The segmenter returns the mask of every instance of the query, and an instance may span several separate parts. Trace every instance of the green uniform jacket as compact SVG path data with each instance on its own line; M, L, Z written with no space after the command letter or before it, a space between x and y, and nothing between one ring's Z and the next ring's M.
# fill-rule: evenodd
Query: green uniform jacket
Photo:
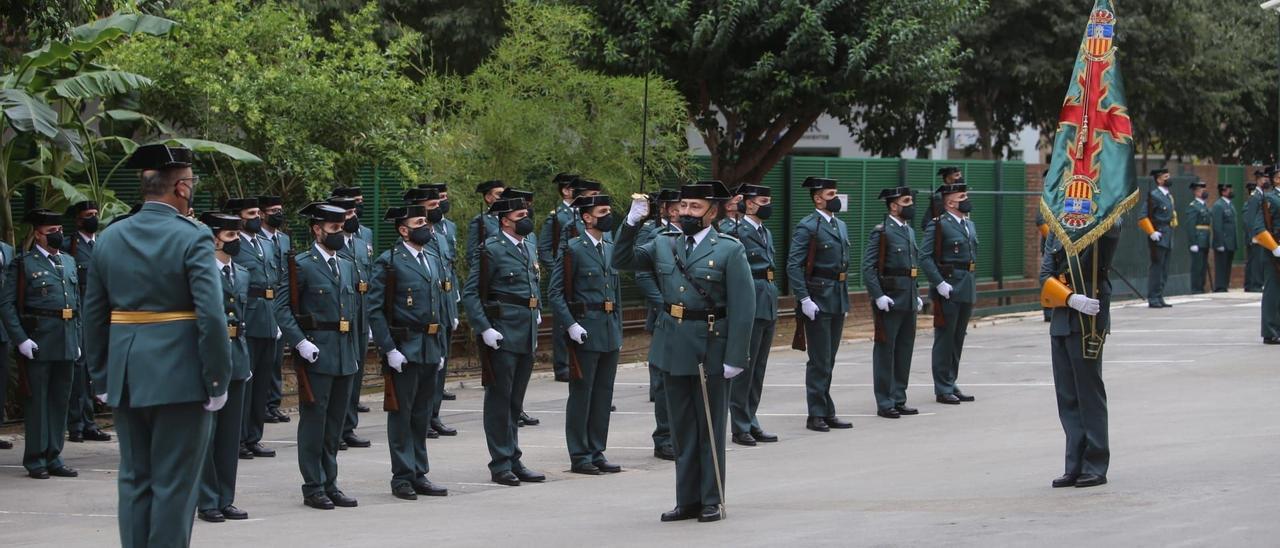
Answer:
M88 280L88 269L92 262L93 247L87 243L78 232L66 234L64 230L66 243L64 243L63 251L74 258L77 266L77 277L79 284L80 297L83 299L85 286Z
M369 256L370 263L372 262L374 253L372 245L374 241L373 231L368 227L362 224L361 223L355 235L368 244L367 252Z
M440 260L429 247L422 248L430 270L424 269L413 253L402 243L398 243L378 257L374 264L371 288L368 294L371 324L375 342L383 354L398 349L410 363L435 367L446 353L449 329L444 324L452 320L447 314L447 301L452 300L452 293L443 292L442 283L449 278L449 273L442 268ZM395 295L387 293L387 275L393 268L395 273ZM394 322L388 317L389 312L394 314ZM435 334L428 334L434 324Z
M490 328L497 330L504 337L500 344L501 350L522 354L530 354L536 349L536 333L541 311L538 264L535 243L526 238L518 246L503 233L496 233L485 241L483 252L487 254L489 302L481 302L479 282L479 260L473 262L462 295L462 302L472 329L478 335ZM517 299L540 299L535 308L509 302L498 302L495 297L503 295ZM486 315L485 310L487 306L495 313L491 316Z
M482 213L475 216L468 224L469 229L468 231L465 250L469 268L474 266L474 254L478 246L482 232L485 240L500 233L500 224L499 220L496 216L485 213Z
M652 333L662 304L662 296L652 271L636 271L635 278L636 283L644 297L645 304L648 309L646 316L645 330ZM669 229L661 220L643 222L641 229L636 241L636 245L643 245L653 240L656 235ZM655 346L660 343L655 339L651 344Z
M251 375L251 368L247 343L245 339L244 324L244 319L246 313L251 272L233 261L232 262L234 284L227 284L225 278L221 276L223 301L229 331L231 326L236 326L238 330L238 336L230 339L230 351L232 367L231 380L247 380Z
M278 301L266 299L262 294L268 289L274 290L281 282L282 278L278 269L270 259L276 254L276 250L269 240L255 236L246 237L242 232L240 236L240 252L232 259L236 264L249 272L248 289L260 295L255 297L249 297L242 318L245 324L243 336L254 338L275 340L278 325L275 319L275 310ZM257 243L258 249L254 247L252 243Z
M970 271L970 265L975 264L978 253L978 239L976 227L969 219L959 220L948 212L944 212L937 221L928 223L920 250L924 252L920 263L934 291L941 282L945 281L953 287L948 300L957 303L974 303L976 299L976 287L975 272ZM935 256L940 245L941 256Z
M758 229L745 219L732 223L732 230L727 233L732 235L743 245L753 278L756 300L755 319L764 320L776 320L779 291L774 282L769 280L768 273L778 274L775 263L775 253L771 232L762 224Z
M1264 194L1260 189L1256 189L1248 198L1243 209L1243 219L1244 227L1246 231L1245 237L1251 244L1253 239L1261 230L1255 230L1255 216L1258 215L1263 194Z
M1143 210L1157 231L1161 232L1162 236L1159 242L1154 242L1156 246L1168 249L1172 249L1172 223L1175 213L1172 195L1171 193L1167 196L1158 187L1154 187L1148 194L1147 201L1147 209Z
M220 283L210 231L162 202L146 202L136 215L113 223L98 236L82 313L85 329L85 354L95 393L108 393L108 405L119 408L126 389L130 408L202 401L225 394L231 373L231 360ZM195 312L196 320L136 324L110 323L111 311Z
M319 358L314 364L303 360L296 363L305 364L308 370L323 374L338 376L354 374L361 363L364 350L359 348L358 317L362 312L359 307L356 289L356 266L338 253L337 260L341 279L336 279L324 257L314 244L294 256L297 274L298 310L292 310L290 290L287 278L277 291L276 316L286 342L293 348L304 339L311 341L319 350ZM351 329L343 334L334 325L347 320ZM299 325L309 319L308 326L319 326L324 328L304 328Z
M613 264L614 244L606 240L602 241L603 255L595 247L588 235L583 234L568 241L562 250L563 254L572 254L573 295L566 297L564 279L566 274L563 259L555 261L549 283L549 297L553 312L560 324L567 328L577 322L588 334L586 340L579 348L593 352L614 352L622 347L621 302L620 278ZM592 307L607 302L613 303L613 312L608 312Z
M272 252L268 258L268 264L275 272L275 276L272 287L273 288L283 281L287 280L288 272L288 258L292 253L292 245L290 236L282 230L277 230L275 233L276 241L273 242L264 228L260 240L266 240L272 247Z
M573 225L576 215L576 210L559 201L555 209L544 222L539 232L538 243L538 255L544 270L550 271L559 254L560 250L566 242L565 234L568 227ZM553 237L558 229L560 235Z
M1228 199L1220 197L1214 204L1211 210L1212 216L1212 244L1215 249L1221 247L1228 251L1233 251L1237 249L1237 234L1238 230L1235 209Z
M1269 210L1272 218L1272 224L1271 229L1273 237L1280 239L1280 191L1274 189L1266 191L1260 198L1258 205L1254 209L1253 215L1249 220L1250 235L1255 235L1267 230L1265 221L1267 209Z
M1109 268L1119 241L1121 226L1117 225L1099 238L1096 245L1089 246L1080 256L1080 263L1086 272L1094 272L1093 264L1094 254L1100 249L1103 262L1099 265L1096 294L1090 286L1093 281L1086 278L1086 286L1083 292L1073 286L1072 291L1101 300L1101 310L1096 317L1095 330L1099 333L1109 333L1109 308L1112 289L1109 279ZM1041 264L1039 277L1042 285L1049 277L1059 276L1068 272L1066 254L1061 242L1051 233L1047 241ZM1080 313L1066 306L1053 309L1050 330L1050 336L1065 336L1082 332Z
M80 356L81 328L79 286L76 261L68 254L58 253L62 266L56 267L38 248L33 247L13 261L6 263L4 288L0 296L0 318L15 344L31 338L38 347L36 361L74 361ZM17 310L18 276L25 277L24 310ZM63 320L60 316L48 317L45 313L58 314L66 308L78 313L72 320ZM41 315L33 315L31 311L40 311Z
M13 262L14 258L14 251L12 246L7 243L0 241L0 268L8 268L9 264ZM3 329L3 322L0 322L0 344L8 344L11 340L8 334L7 330ZM0 274L0 295L8 287L6 280L6 276Z
M918 294L917 279L912 277L911 273L919 268L919 252L916 243L914 231L910 225L904 224L900 225L891 219L886 219L885 223L877 226L871 231L861 264L861 269L868 293L872 301L887 294L893 301L891 311L910 312L915 310ZM879 272L880 248L882 239L886 240L885 247L884 273ZM929 227L936 226L933 222Z
M635 244L641 228L624 224L618 238L613 258L616 268L627 270L649 270L654 271L665 305L680 305L689 310L712 310L725 307L725 320L718 319L712 331L704 320L689 319L678 320L665 311L659 315L656 330L661 341L661 354L655 365L672 375L683 376L698 375L698 364L704 363L707 375L723 375L723 364L744 368L751 366L747 359L755 309L755 295L748 262L742 244L732 237L710 231L682 263L710 299L706 301L693 286L693 282L678 269L675 261L684 255L685 241L680 233L664 233L643 246Z
M794 230L787 259L786 270L797 305L806 298L810 298L818 306L821 313L842 315L848 313L848 286L847 279L843 281L833 279L837 274L847 272L849 260L849 242L847 234L847 227L843 221L833 216L835 227L815 210L800 221ZM806 277L806 262L810 242L816 240L817 244L815 251L814 276Z
M1211 233L1212 221L1209 209L1206 205L1196 200L1192 200L1188 205L1186 212L1186 219L1182 221L1188 237L1188 245L1198 245L1201 252L1207 252L1211 241Z
M372 265L374 259L372 246L370 242L360 237L359 232L350 241L338 254L354 263L356 279L354 285L357 289L357 306L361 312L359 317L360 329L357 333L359 339L368 333L368 313L369 309L365 294L358 291L362 283L367 290L369 281L371 277ZM360 356L364 354L361 349Z
M459 317L459 303L461 295L461 285L457 275L457 243L456 239L457 231L456 224L447 219L442 219L441 223L435 224L436 239L429 244L433 250L440 258L447 277L449 290L445 299L446 303L446 317L445 322L451 334L453 330L452 321Z

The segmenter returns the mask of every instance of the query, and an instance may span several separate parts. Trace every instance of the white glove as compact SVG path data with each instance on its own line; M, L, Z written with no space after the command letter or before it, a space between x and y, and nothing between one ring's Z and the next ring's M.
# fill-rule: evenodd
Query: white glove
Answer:
M457 318L453 318L452 321L452 330L456 330L459 324L459 320Z
M1275 257L1280 257L1280 246L1277 246L1275 249L1271 250L1271 254Z
M882 311L889 311L892 306L893 306L894 302L889 296L884 295L876 299L875 306Z
M406 357L397 349L393 349L392 351L388 352L387 357L388 367L394 370L398 373L402 372L403 366L407 361Z
M440 371L445 365L446 359L442 357L440 359L436 368L436 371Z
M643 198L637 198L633 199L631 206L626 219L627 225L635 226L649 214L649 203L647 197Z
M372 332L371 327L369 327L367 332L367 336L369 339L373 339L373 335Z
M103 394L98 394L95 396L97 400L101 403L105 404L109 395L106 393L101 393Z
M571 339L579 344L584 344L587 336L587 331L577 323L575 323L568 328L568 334Z
M1252 237L1254 238L1251 238L1251 244L1255 244L1254 245L1258 244L1258 241L1256 237Z
M916 312L920 312L922 310L923 306L923 301L918 295L916 298Z
M18 346L18 351L25 357L30 360L34 360L34 355L39 349L38 345L31 339L27 339Z
M1199 251L1199 246L1197 245L1191 245L1190 248L1190 252L1193 253L1198 253Z
M274 338L278 341L282 336L282 331L278 326L277 331L277 332Z
M1154 242L1158 242L1162 239L1162 235L1163 234L1158 231L1157 231L1150 233L1149 238Z
M77 351L76 358L77 360L81 357L82 353L80 348L78 347L77 346Z
M541 313L537 312L535 316L535 323L536 325L540 325L542 317Z
M216 412L224 407L228 400L228 394L226 393L219 396L209 398L207 403L202 406L207 411L212 412Z
M307 340L303 340L296 345L296 348L301 357L311 363L315 363L318 359L319 353L319 349L311 342Z
M499 348L499 341L503 340L504 338L502 334L493 328L490 328L482 332L481 336L484 344L496 350Z
M724 370L724 379L731 379L743 372L743 369L726 364L723 366Z
M1068 306L1086 315L1093 316L1099 313L1100 309L1100 301L1096 299L1092 299L1080 294L1072 294L1067 301Z
M944 281L938 285L936 289L940 296L944 298L949 299L953 288L950 284Z
M801 312L811 320L816 320L816 315L819 311L819 307L809 298L807 297L801 301Z
M1218 246L1216 249L1217 252L1225 252L1225 246Z

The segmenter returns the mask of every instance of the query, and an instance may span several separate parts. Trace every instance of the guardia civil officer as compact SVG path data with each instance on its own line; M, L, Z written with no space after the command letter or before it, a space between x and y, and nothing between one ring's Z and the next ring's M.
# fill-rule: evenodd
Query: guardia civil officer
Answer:
M360 313L355 315L353 327L357 337L357 351L360 361L353 381L340 449L350 447L363 448L372 446L370 441L357 435L355 430L359 422L358 413L370 411L360 400L363 391L364 359L371 335L368 320L368 302L366 297L374 257L372 241L364 239L362 235L368 228L360 224L359 213L362 207L361 202L353 197L334 195L329 198L327 204L344 209L346 214L342 229L345 236L345 245L337 252L355 265L356 306ZM349 195L353 191L348 187L335 189Z
M263 221L257 197L235 197L227 200L222 208L224 212L241 219L241 228L234 258L237 265L248 271L248 288L242 317L244 342L249 354L249 364L253 379L247 382L244 403L241 458L275 457L276 451L261 445L263 434L280 330L275 317L275 292L282 279L279 270L272 261L277 249L260 236Z
M885 201L888 212L886 220L871 231L861 264L861 268L871 302L875 330L873 353L873 390L879 416L891 419L918 414L918 410L905 405L916 329L916 315L924 305L918 294L917 278L920 261L914 231L910 224L914 217L914 191L905 186L883 189L877 198Z
M1148 193L1144 213L1138 225L1150 240L1148 244L1150 259L1147 300L1150 308L1165 308L1173 306L1165 302L1163 294L1168 275L1168 260L1172 245L1173 229L1178 227L1177 214L1170 189L1171 175L1167 169L1158 169L1150 172L1157 186Z
M1185 223L1189 244L1190 260L1191 266L1190 271L1191 293L1205 293L1206 272L1208 267L1208 255L1212 242L1212 221L1210 212L1206 202L1208 196L1207 185L1203 180L1196 180L1189 185L1194 199L1188 203L1186 211L1187 222Z
M1232 204L1233 190L1231 184L1219 183L1217 188L1220 196L1214 203L1211 211L1212 223L1212 244L1214 248L1214 292L1225 292L1229 289L1233 259L1238 246L1237 240L1238 222L1236 210Z
M428 183L407 191L404 197L405 204L422 206L426 211L427 224L435 236L427 245L439 258L444 271L441 282L445 297L446 318L444 325L447 331L446 340L451 342L459 324L459 305L461 294L461 286L457 274L457 225L446 217L450 209L447 187L445 183ZM444 424L439 416L443 400L456 400L456 395L443 388L447 377L448 359L452 349L452 344L445 344L445 361L437 373L431 420L427 433L428 439L436 439L442 436L457 436L457 430Z
M1261 309L1261 335L1265 344L1280 344L1280 259L1280 246L1277 246L1277 240L1280 236L1280 191L1276 188L1280 180L1280 168L1273 166L1267 170L1271 176L1270 187L1262 195L1252 217L1249 221L1249 230L1267 254L1264 258L1265 272Z
M651 436L654 444L654 457L665 460L676 460L671 438L662 369L657 364L661 358L662 348L660 333L656 328L657 321L663 310L664 300L653 270L642 270L635 273L636 283L644 295L648 311L645 328L651 335L651 342L647 357L650 387L650 399L654 404L655 428ZM636 240L636 245L645 245L662 233L680 230L674 223L679 217L680 191L676 189L662 189L652 197L658 208L658 217L643 220L640 232Z
M83 299L85 285L88 279L88 269L92 262L92 255L99 226L99 205L93 201L87 200L75 203L67 209L66 214L72 221L77 231L69 237L64 237L63 247L65 252L76 260L79 296ZM100 429L94 419L94 402L84 356L76 360L68 413L68 441L74 442L91 441L110 441L112 437Z
M573 205L575 189L571 186L580 176L568 173L560 173L554 177L553 182L556 186L559 199L553 211L549 213L540 230L538 240L538 255L544 272L551 272L559 259L559 253L566 235L566 228L576 223ZM561 335L552 336L553 350L552 355L555 380L562 382L569 382L569 366L567 344L567 338ZM553 316L553 333L564 334L567 327L559 324L559 318Z
M1251 233L1251 223L1260 206L1264 192L1270 188L1270 177L1268 173L1272 166L1254 171L1255 180L1246 186L1247 196L1241 220L1244 224L1246 235L1249 239L1246 249L1246 260L1244 286L1245 292L1261 292L1265 278L1266 256L1267 250L1260 245Z
M264 219L259 237L268 241L274 251L268 258L268 262L276 273L277 283L287 278L288 257L293 254L291 237L284 228L285 218L283 199L279 196L271 195L261 195L257 197L261 215ZM267 397L265 423L287 423L291 421L291 417L279 410L282 399L282 371L284 343L280 339L281 333L277 326L277 336L275 342L275 349L270 367L271 379Z
M778 289L774 281L777 272L772 233L763 223L771 217L773 208L770 187L743 183L738 189L740 218L727 226L731 229L726 232L743 244L753 279L756 304L750 342L748 371L730 381L730 408L732 440L739 445L754 446L759 442L769 443L778 441L777 435L763 430L757 414L762 394L765 374L777 319Z
M977 296L975 275L978 252L978 237L976 226L966 215L973 209L967 194L967 185L962 178L953 183L938 188L944 210L934 222L928 224L922 243L921 266L929 279L931 287L931 297L935 306L934 339L932 351L932 368L936 401L945 404L956 404L975 401L975 397L964 393L956 384L958 369L968 325Z

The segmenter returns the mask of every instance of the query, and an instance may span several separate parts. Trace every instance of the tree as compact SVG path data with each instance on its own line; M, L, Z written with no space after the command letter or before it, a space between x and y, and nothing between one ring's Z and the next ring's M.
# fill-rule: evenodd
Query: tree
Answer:
M788 0L747 0L732 2L673 0L605 0L579 3L592 7L606 32L602 34L602 62L615 69L638 75L650 70L674 82L688 103L688 115L710 151L713 176L732 184L758 181L789 152L822 113L833 115L851 128L862 128L857 139L874 152L895 156L908 146L929 146L943 129L936 118L924 119L920 116L948 90L957 75L955 60L960 53L957 41L945 32L975 16L982 3L959 0L863 0L811 2Z

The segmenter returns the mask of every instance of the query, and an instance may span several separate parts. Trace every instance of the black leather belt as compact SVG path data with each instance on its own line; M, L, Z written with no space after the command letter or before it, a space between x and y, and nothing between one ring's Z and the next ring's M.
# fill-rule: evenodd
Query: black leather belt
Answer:
M333 331L341 333L348 333L351 329L351 322L346 320L343 320L335 322L298 321L300 327L304 330L309 331Z
M814 268L810 275L814 277L817 277L835 281L847 281L847 272L842 270L838 271L833 269L826 269Z
M881 276L896 276L916 278L918 274L918 270L915 268L885 268Z
M754 279L761 280L773 281L775 277L775 272L773 268L769 268L764 270L758 271L753 271L752 276Z
M492 300L503 303L534 309L538 307L538 298L533 296L523 297L509 294L497 293L490 294Z
M718 319L723 319L726 315L726 309L723 307L712 309L690 309L686 308L682 305L664 304L664 310L670 315L675 318L683 320L715 322Z
M249 298L261 298L270 300L274 299L275 294L275 290L271 288L258 287L250 286L247 293Z
M976 262L967 262L969 263L950 264L946 263L939 265L939 270L942 275L948 277L952 276L957 271L965 271L974 272L976 269Z
M419 333L427 335L437 335L441 329L441 325L437 323L429 323L425 324L405 324L389 327L393 340L400 342L408 339L409 335Z
M596 311L600 311L608 313L613 313L617 308L614 302L609 301L598 303L592 303L572 302L568 303L568 307L573 314L578 315L584 314L587 310Z
M69 308L59 309L44 309L27 307L23 310L25 315L68 320L78 317L78 311Z

